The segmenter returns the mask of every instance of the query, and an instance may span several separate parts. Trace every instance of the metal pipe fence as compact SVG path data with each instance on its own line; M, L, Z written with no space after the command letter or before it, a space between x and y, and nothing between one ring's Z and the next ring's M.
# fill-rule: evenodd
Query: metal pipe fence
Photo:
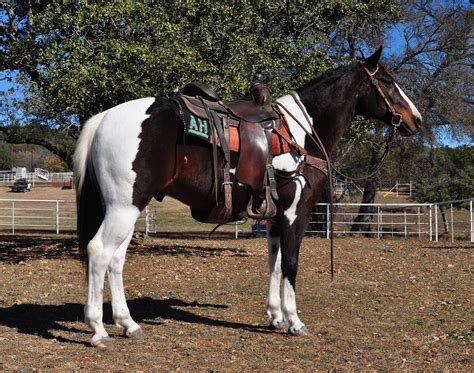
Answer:
M458 201L452 201L437 203L413 204L373 204L339 203L335 204L334 223L335 234L351 234L356 233L371 236L379 239L383 237L413 237L437 241L442 238L454 241L458 239L474 241L474 222L473 199ZM56 233L74 232L76 228L76 200L0 199L0 230L13 233L32 231L48 231ZM329 204L321 203L315 205L310 222L307 229L307 233L320 235L329 238L329 225L330 211ZM135 230L145 234L156 233L157 221L156 206L148 205L137 221ZM264 225L259 225L257 229L251 229L254 234L262 233L266 229ZM367 207L367 212L359 215L359 210L361 206ZM361 229L356 232L351 231L355 224L359 224ZM238 238L239 230L239 225L235 224L235 237ZM362 222L353 222L358 215L363 217Z
M75 200L46 200L24 199L0 199L0 230L13 233L35 231L53 232L57 234L75 232L77 227L76 222L77 217ZM139 218L136 224L136 231L144 232L146 236L153 221L151 211L148 206Z
M418 204L414 203L406 204L396 204L392 203L382 204L340 203L334 205L334 230L336 234L362 234L372 236L379 239L385 236L411 237L426 238L437 241L442 237L448 238L453 242L457 239L467 239L474 243L473 199L466 200ZM309 233L322 235L329 238L329 223L330 208L328 203L321 203L315 205L307 231ZM365 207L366 212L358 213L361 206ZM357 216L361 221L355 221Z

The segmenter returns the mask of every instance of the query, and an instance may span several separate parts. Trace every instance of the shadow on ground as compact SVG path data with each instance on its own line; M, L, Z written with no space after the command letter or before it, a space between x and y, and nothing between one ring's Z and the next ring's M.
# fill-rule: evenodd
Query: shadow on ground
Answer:
M1 245L0 252L0 262L10 263L14 264L31 260L56 259L79 259L78 244L76 239L63 237L53 238L22 236L16 237L4 236L0 238ZM128 252L141 255L159 255L182 256L200 256L205 257L225 255L245 257L248 256L247 251L241 248L227 248L211 247L204 245L199 245L199 240L196 245L168 244L144 245L133 241Z
M0 262L13 263L18 263L22 261L42 259L79 259L77 240L70 238L48 238L42 237L20 236L15 237L3 236L0 239L1 244L0 253Z
M47 339L55 339L61 342L80 344L86 344L86 342L67 338L59 335L58 331L86 334L88 336L91 332L85 327L80 329L64 325L64 323L71 323L83 320L83 305L76 303L66 303L58 305L20 304L0 309L0 325L15 329L20 333L34 335ZM241 329L259 333L272 333L273 331L264 326L256 326L248 324L215 319L193 313L191 309L202 308L228 308L228 305L214 304L204 304L196 301L188 303L178 299L162 299L158 300L147 297L144 298L129 300L128 304L135 321L146 324L159 325L165 320L173 320L183 322L235 329ZM108 324L113 324L111 316L111 304L107 302L104 306L104 321ZM181 308L190 308L185 310Z

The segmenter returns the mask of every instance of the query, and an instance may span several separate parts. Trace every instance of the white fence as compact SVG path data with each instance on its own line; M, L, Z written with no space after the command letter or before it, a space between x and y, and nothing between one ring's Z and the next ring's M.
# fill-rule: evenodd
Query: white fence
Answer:
M426 237L430 240L438 241L441 236L448 237L452 242L456 239L467 239L474 243L474 234L473 199L467 200L425 204L367 204L339 203L334 205L334 230L336 234L348 234L357 233L374 236L379 239L385 236L400 236L406 238L413 236L420 238ZM313 212L307 232L323 235L329 238L329 216L330 212L329 204L317 204L317 211ZM355 223L355 219L359 214L360 206L366 206L368 211L360 215L365 218L363 222ZM355 224L359 224L358 230L353 233L352 229Z
M365 228L356 232L380 238L390 236L426 238L437 241L442 237L452 240L458 239L474 241L474 218L473 199L460 201L454 201L432 204L380 204L364 205L369 207L369 212L365 213L366 221L360 223ZM12 233L34 231L52 231L58 233L76 231L76 205L74 200L0 199L0 230ZM350 234L355 219L362 204L339 203L335 204L334 229L336 234ZM307 232L322 235L329 237L329 204L316 204L318 211L314 211ZM146 234L156 232L156 208L148 206L137 221L136 230ZM254 233L264 230L265 226L259 226ZM234 235L238 238L238 224Z
M396 197L407 197L412 198L412 197L415 192L415 188L414 184L410 182L408 183L399 183L397 180L396 184L383 196L385 197L389 194L393 192L396 193Z
M0 171L0 183L7 184L13 184L17 180L21 178L25 178L34 185L41 183L55 183L72 184L73 178L73 172L68 172L54 173L38 168L36 168L34 172L29 172L18 174L14 171Z
M54 231L56 234L76 231L76 205L75 200L45 200L23 199L0 199L0 230L13 233L35 231ZM153 230L153 220L151 217L150 210L148 206L138 220L136 226L136 230L144 232L147 235L151 228Z

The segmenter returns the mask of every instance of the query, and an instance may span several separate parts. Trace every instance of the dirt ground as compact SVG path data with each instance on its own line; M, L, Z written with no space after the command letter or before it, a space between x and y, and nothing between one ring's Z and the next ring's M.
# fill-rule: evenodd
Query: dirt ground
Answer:
M76 241L70 237L2 235L0 241L0 370L25 372L38 370L193 371L388 371L474 371L473 338L473 245L467 243L449 244L399 240L377 240L361 238L338 238L336 242L336 276L332 283L328 271L328 241L317 238L307 238L303 241L297 290L297 298L300 315L311 333L306 337L293 337L268 328L264 307L267 279L266 244L263 238L234 239L219 237L155 237L132 245L129 251L125 276L126 292L132 314L145 333L145 340L127 340L112 322L108 291L106 297L105 317L107 328L113 339L113 350L103 352L88 346L89 330L81 320L86 288L83 272L77 258Z

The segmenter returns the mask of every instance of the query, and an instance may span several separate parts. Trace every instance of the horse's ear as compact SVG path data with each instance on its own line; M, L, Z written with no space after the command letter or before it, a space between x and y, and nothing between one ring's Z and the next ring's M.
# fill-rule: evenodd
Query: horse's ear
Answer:
M365 59L363 63L365 67L371 71L377 68L377 65L381 56L383 49L382 44L371 56L366 59Z

